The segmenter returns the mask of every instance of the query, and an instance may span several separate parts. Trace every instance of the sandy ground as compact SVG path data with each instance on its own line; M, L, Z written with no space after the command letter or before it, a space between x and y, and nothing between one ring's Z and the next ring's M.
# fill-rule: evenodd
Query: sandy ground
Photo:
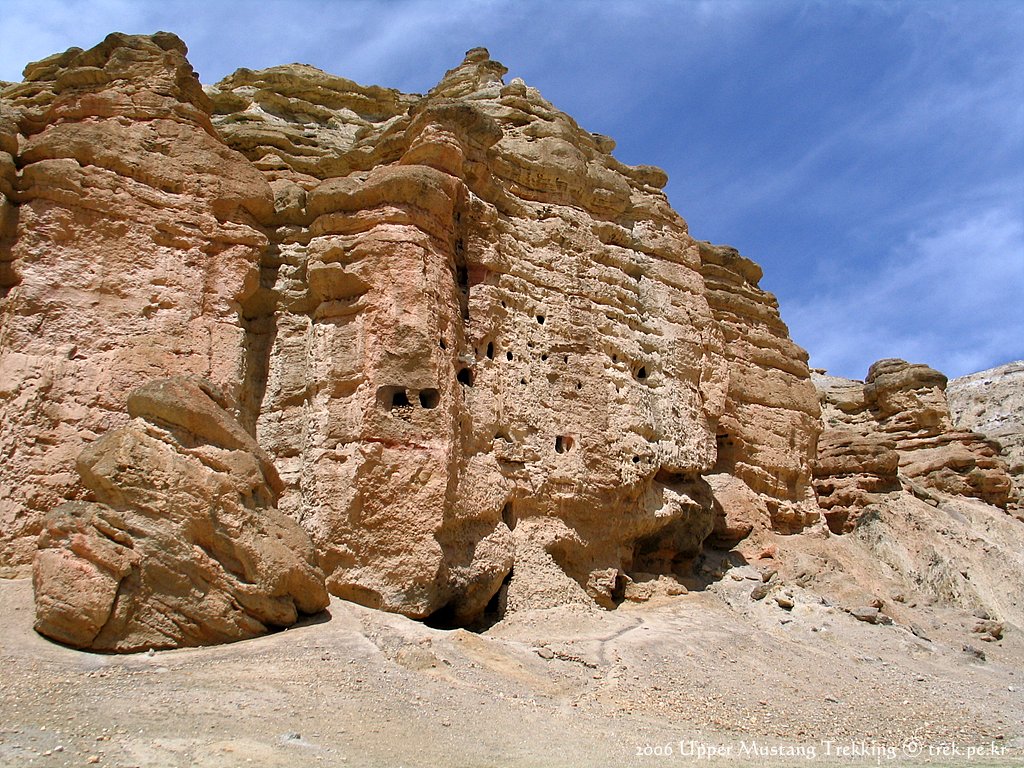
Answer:
M952 616L937 616L925 641L905 627L864 624L806 589L788 589L796 605L787 611L773 599L750 600L758 575L748 567L731 570L706 590L607 612L576 607L516 614L481 634L441 630L336 600L319 620L263 638L220 647L122 656L93 655L60 647L33 633L31 583L25 580L0 581L0 766L15 766L358 766L967 765L1024 765L1024 640L1010 632L999 643L982 643L985 660L963 650L966 629Z

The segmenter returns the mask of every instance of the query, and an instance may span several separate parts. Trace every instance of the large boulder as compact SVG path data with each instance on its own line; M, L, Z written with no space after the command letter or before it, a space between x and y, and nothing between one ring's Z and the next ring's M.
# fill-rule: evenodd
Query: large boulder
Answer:
M315 613L326 607L328 598L310 539L297 523L273 507L279 482L267 457L231 415L214 400L211 386L180 377L146 384L133 393L128 403L135 419L93 442L80 454L77 466L82 482L97 500L67 502L56 509L40 535L33 571L37 616L36 631L63 643L92 650L123 651L203 645L240 640L293 624L301 614Z

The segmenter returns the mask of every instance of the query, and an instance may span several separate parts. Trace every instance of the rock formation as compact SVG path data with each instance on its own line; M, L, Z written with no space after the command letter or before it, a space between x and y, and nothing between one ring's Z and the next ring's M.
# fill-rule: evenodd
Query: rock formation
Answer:
M251 637L295 623L299 613L315 613L327 606L328 598L310 539L295 521L272 507L281 483L269 458L222 406L224 400L208 385L180 378L154 381L135 390L127 400L132 421L102 436L83 450L76 465L83 484L97 501L71 501L60 505L48 519L40 541L33 572L39 632L74 647L108 651L127 651L220 643Z
M209 102L185 57L185 45L171 34L142 38L114 34L89 52L73 49L26 67L24 82L3 89L0 168L15 143L6 125L18 130L14 215L4 208L12 238L4 241L0 325L0 528L0 562L9 567L30 562L45 515L60 502L88 498L73 469L83 446L126 422L125 405L128 393L142 381L174 374L201 375L239 400L245 380L246 338L240 304L259 287L259 262L268 242L254 221L271 215L273 195L262 176L220 140L209 121Z
M726 406L717 428L717 461L709 480L716 492L716 502L721 508L715 530L716 543L730 546L749 534L754 526L794 534L820 518L811 480L820 423L819 397L809 377L806 352L792 341L780 317L776 298L757 286L762 274L760 267L731 248L701 242L701 268L710 307L724 334L724 353L730 369Z
M804 352L793 343L756 265L730 248L695 241L663 193L664 171L617 162L612 139L589 132L476 48L426 96L362 86L302 64L237 72L204 90L173 34L151 36L112 35L92 50L73 49L27 67L24 81L0 89L0 453L0 569L11 575L34 563L40 630L71 644L118 650L234 639L284 624L324 603L319 578L338 597L440 623L471 624L497 612L573 602L610 607L688 574L706 544L727 548L754 534L794 534L819 524L822 507L834 531L849 530L862 507L906 482L1006 505L1010 486L993 448L974 433L954 431L942 394L945 378L925 367L883 360L864 384L829 380L820 407ZM211 587L198 595L168 569ZM73 573L82 573L90 589L72 596ZM189 481L160 485L170 472Z
M860 512L880 494L899 490L901 477L908 489L920 494L929 489L949 494L974 497L1006 509L1012 486L1007 467L998 455L998 447L980 434L954 428L945 394L947 377L927 366L890 358L871 365L864 383L816 374L815 380L821 395L824 430L819 443L819 457L814 473L819 500L833 532L847 531L855 525Z
M1014 507L1018 516L1024 515L1020 505L1024 497L1024 360L1011 363L950 381L946 391L953 421L957 428L982 433L1001 446L1001 456L1006 462L1014 482Z

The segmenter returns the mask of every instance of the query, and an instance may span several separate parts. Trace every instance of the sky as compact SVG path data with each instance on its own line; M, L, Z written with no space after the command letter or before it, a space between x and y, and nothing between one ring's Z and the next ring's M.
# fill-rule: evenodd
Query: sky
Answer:
M424 93L472 47L484 46L511 71L505 78L521 77L588 130L612 136L621 162L662 166L669 174L668 196L696 238L733 245L764 268L762 287L776 294L792 336L811 355L811 365L861 380L872 361L891 356L926 363L953 377L1024 358L1024 3L1016 0L468 0L264 0L258 3L211 0L0 0L0 80L19 80L25 64L72 46L91 47L113 30L140 34L166 29L184 38L203 83L213 83L239 67L257 68L298 61L364 83Z

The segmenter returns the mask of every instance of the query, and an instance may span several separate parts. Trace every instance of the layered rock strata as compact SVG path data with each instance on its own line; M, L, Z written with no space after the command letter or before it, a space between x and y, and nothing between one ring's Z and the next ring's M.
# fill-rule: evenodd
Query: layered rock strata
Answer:
M804 353L790 341L773 296L759 289L760 269L730 248L695 242L663 193L664 171L617 162L612 139L587 132L519 79L504 83L505 68L476 48L425 97L365 86L301 65L240 71L203 91L179 39L163 33L148 37L113 35L91 51L74 49L27 67L24 82L0 90L0 452L0 568L26 567L49 511L68 501L41 538L43 563L103 526L99 491L74 469L115 436L142 440L143 425L126 414L130 392L141 382L174 374L201 376L222 390L239 425L270 457L282 477L277 507L308 531L329 591L346 599L443 623L470 624L496 611L577 601L612 607L630 591L631 581L685 574L707 538L727 547L757 529L795 533L819 517L810 486L819 416Z
M930 489L948 494L974 497L1004 509L1012 497L1010 477L1004 462L999 458L998 447L979 433L960 430L953 426L945 393L947 377L927 366L888 358L872 365L864 382L814 375L821 399L824 430L821 437L814 481L820 504L834 532L851 530L863 508L881 495L901 488L900 478L910 490Z
M953 421L957 428L982 433L1001 447L1001 457L1005 460L1014 483L1013 504L1017 515L1022 517L1021 501L1024 497L1024 360L949 381L946 392Z
M24 81L2 90L0 137L0 186L6 230L0 254L0 483L0 563L9 568L30 563L44 515L61 502L89 497L72 468L82 447L126 421L124 406L129 391L147 379L183 372L203 376L240 401L246 380L246 338L239 307L259 286L259 262L268 242L256 223L272 214L272 193L264 177L219 139L209 120L209 102L186 58L184 44L171 34L148 37L113 35L88 52L76 48L26 67ZM19 171L12 175L12 151Z
M819 520L820 514L811 481L820 421L820 409L816 390L810 378L807 353L790 339L788 330L779 315L777 299L759 287L762 269L732 248L700 242L701 268L711 309L724 335L724 354L728 362L729 380L725 410L716 430L717 460L709 481L715 489L718 512L714 534L720 545L733 545L756 528L794 533Z
M209 384L180 378L154 381L135 390L127 400L131 421L94 441L79 456L76 469L95 501L66 501L49 517L40 539L33 572L37 612L36 631L74 647L105 651L125 651L213 644L249 638L295 623L301 613L316 613L327 606L328 597L309 537L294 520L272 507L281 484L270 459L224 408L225 400Z

